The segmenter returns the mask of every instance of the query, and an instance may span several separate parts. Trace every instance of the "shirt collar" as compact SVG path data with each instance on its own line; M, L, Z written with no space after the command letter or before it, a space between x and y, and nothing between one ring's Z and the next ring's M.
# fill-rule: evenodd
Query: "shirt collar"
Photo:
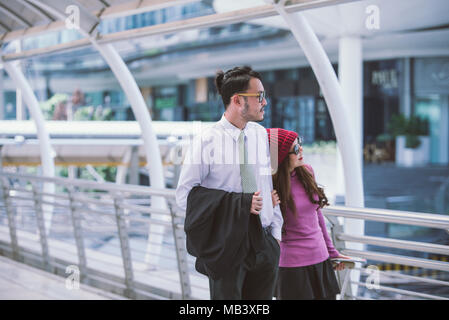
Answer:
M239 136L242 130L241 130L228 121L224 115L223 113L222 117L219 122L223 127L226 131L226 132L230 134L235 141L238 141ZM244 134L247 135L248 127L248 123L243 130Z

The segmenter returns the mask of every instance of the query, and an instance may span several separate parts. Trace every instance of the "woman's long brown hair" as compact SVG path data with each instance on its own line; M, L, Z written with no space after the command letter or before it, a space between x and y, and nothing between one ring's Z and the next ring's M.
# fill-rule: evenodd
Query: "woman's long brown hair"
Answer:
M286 157L279 166L277 171L273 176L273 185L278 194L280 201L281 201L280 206L283 217L285 218L287 207L293 212L295 216L297 215L296 206L291 193L291 179L289 169L289 157ZM296 177L303 186L309 199L312 203L317 204L319 208L323 208L324 206L329 205L328 200L324 192L323 188L319 187L318 186L311 172L304 166L295 168ZM318 195L318 200L314 200L314 195Z

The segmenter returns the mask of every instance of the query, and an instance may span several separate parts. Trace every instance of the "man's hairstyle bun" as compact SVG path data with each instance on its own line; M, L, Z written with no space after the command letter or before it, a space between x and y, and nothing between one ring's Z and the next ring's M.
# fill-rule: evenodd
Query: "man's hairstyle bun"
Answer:
M221 95L222 93L222 87L224 79L224 75L225 75L223 71L222 70L218 70L216 73L215 82L216 87L219 94Z

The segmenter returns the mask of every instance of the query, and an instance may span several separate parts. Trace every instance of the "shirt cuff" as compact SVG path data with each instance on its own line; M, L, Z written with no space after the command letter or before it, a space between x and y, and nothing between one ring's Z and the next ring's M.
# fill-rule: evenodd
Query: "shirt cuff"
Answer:
M281 241L281 228L273 228L271 231L272 236L276 239L280 241Z

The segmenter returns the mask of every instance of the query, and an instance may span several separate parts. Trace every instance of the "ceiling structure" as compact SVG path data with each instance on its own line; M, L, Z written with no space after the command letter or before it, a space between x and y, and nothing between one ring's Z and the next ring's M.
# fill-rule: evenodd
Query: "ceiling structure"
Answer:
M213 3L216 14L97 36L98 42L112 42L128 64L140 85L153 85L176 82L181 83L194 78L213 75L217 68L227 68L237 64L251 64L254 68L262 71L267 70L307 66L308 62L297 43L289 33L282 19L262 0L243 0L239 1L215 0ZM323 0L295 0L291 6L291 13L301 10L318 36L331 61L338 62L339 39L343 36L361 36L363 43L363 60L385 59L402 57L439 56L449 56L449 2L445 0L369 0L347 1ZM276 30L285 30L286 35L281 33L270 41L263 41L243 48L223 45L217 50L211 50L209 46L190 54L187 49L180 47L184 54L171 58L169 64L161 62L161 59L144 57L144 63L139 62L140 57L136 57L135 48L150 49L162 41L161 35L173 35L167 42L167 47L172 42L198 41L197 31L204 28L235 23L240 21L270 27ZM34 5L35 0L0 0L0 18L4 33L0 35L0 39L4 42L63 28L64 24L51 14ZM99 78L112 87L118 88L116 80L110 77L108 67L94 50L87 52L78 49L90 47L90 41L82 38L75 41L18 53L3 53L3 60L10 60L34 57L54 56L58 60L57 53L77 50L73 55L74 59L84 54L85 59L97 64L100 69L95 72L92 81L86 80L86 89L96 87L95 83ZM137 1L111 0L77 1L100 20L199 1L187 0L168 1L156 0ZM368 18L367 8L373 5L377 7L380 20L379 29L370 29L365 26ZM63 79L54 79L50 85L56 91L68 86ZM62 63L61 72L67 71ZM52 0L40 0L47 3Z

